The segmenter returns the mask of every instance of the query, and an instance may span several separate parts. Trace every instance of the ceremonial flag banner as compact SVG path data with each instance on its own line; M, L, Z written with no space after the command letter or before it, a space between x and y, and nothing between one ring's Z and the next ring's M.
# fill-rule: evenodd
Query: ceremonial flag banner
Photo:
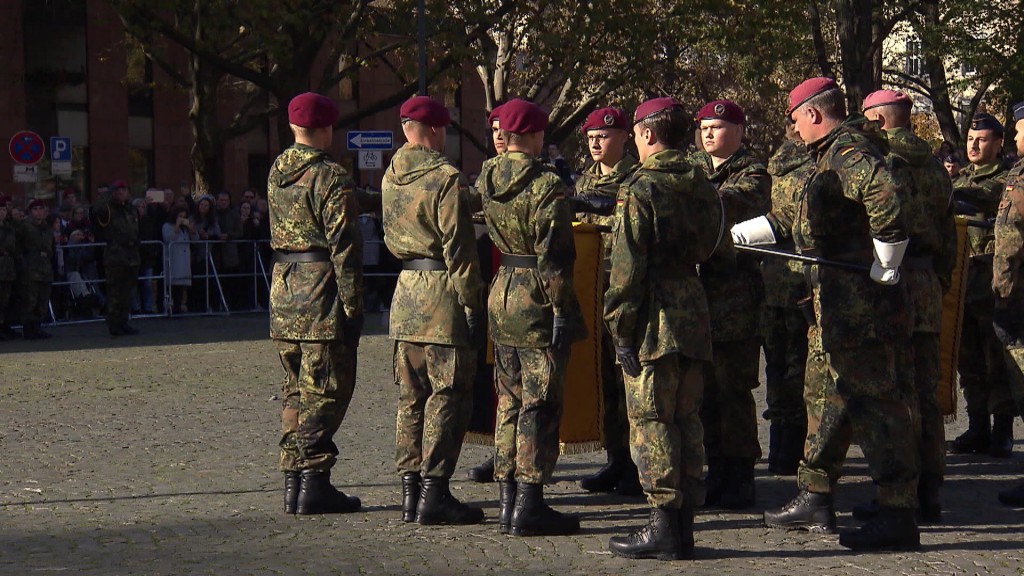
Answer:
M936 390L938 404L943 415L951 419L955 416L957 403L957 366L964 312L964 303L966 291L969 244L967 240L967 220L957 215L956 220L957 237L957 258L949 290L944 294L940 334L940 349L941 377Z

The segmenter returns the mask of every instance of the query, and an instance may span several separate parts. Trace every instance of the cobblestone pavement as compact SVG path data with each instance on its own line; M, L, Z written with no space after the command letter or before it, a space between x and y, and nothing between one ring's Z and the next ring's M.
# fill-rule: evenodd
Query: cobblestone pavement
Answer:
M468 483L463 470L487 457L487 448L467 445L452 489L461 499L484 506L488 521L483 526L426 528L400 522L398 478L393 469L395 392L391 374L391 345L379 323L362 342L357 389L349 415L337 437L343 453L334 475L344 489L363 498L365 511L347 516L295 517L282 514L276 452L281 368L268 338L265 316L140 321L141 336L110 340L101 324L56 328L50 342L0 342L0 416L5 424L0 431L0 575L60 572L97 575L252 574L552 574L557 576L607 574L1024 574L1024 512L999 506L994 493L1024 476L1022 461L952 456L943 494L946 524L923 528L921 553L854 554L838 546L837 537L768 530L761 525L761 510L782 504L795 494L794 479L773 477L758 465L758 508L740 513L706 510L697 516L697 560L690 562L631 561L612 557L606 552L607 539L643 522L647 513L644 501L584 494L577 480L597 467L604 455L592 454L562 458L549 494L552 505L582 516L583 532L571 537L521 539L497 534L495 486ZM855 449L837 501L841 528L855 525L848 510L873 494L864 462ZM963 416L946 433L950 438L966 426Z

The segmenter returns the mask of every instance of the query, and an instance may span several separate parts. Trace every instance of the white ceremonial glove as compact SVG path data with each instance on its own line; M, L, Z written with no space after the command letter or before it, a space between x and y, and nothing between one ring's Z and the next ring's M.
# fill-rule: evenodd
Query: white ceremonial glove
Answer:
M869 273L872 280L883 285L896 285L900 280L899 269L910 239L894 243L888 243L873 239L874 251L874 260Z
M731 228L731 233L734 244L753 245L776 244L776 239L769 221L765 215L742 222L738 223Z

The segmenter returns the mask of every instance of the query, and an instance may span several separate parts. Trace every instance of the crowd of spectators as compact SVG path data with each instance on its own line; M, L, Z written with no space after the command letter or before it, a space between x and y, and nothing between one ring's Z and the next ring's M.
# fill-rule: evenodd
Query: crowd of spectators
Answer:
M177 190L151 188L131 200L139 221L140 262L138 287L132 298L133 314L165 314L164 281L169 283L173 312L205 311L258 309L267 307L267 291L261 272L270 270L269 243L270 233L266 200L250 189L241 192L236 203L231 193L223 190L216 195L193 196L190 186L183 185ZM55 319L86 319L103 315L105 306L102 229L94 224L89 206L76 188L67 188L54 200L32 200L33 204L45 203L45 223L37 224L52 231L52 251L48 260L53 280L49 303ZM19 231L32 224L27 204L24 208L0 195L0 340L18 335L10 326L21 323L24 279L32 276L24 246L18 246ZM108 186L99 186L94 198L110 193ZM253 282L254 273L258 273L260 282ZM111 187L125 184L117 181Z

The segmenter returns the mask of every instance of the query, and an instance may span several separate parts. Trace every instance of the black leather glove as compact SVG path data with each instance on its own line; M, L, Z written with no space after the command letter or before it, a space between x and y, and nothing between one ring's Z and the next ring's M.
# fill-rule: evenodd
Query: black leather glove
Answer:
M349 348L358 348L360 339L364 324L364 315L361 313L355 316L345 317L343 322L344 342Z
M605 216L609 216L613 214L616 206L616 201L614 197L603 196L595 194L585 194L568 197L566 198L571 211L578 213L590 213Z
M569 343L567 322L565 317L559 316L554 316L551 342L551 346L557 353L568 349Z
M623 373L631 377L638 377L641 373L641 368L637 353L633 347L616 345L615 352L617 359L623 371Z
M485 344L487 334L486 331L486 321L485 312L479 312L467 313L466 318L471 346L475 348L478 348Z

